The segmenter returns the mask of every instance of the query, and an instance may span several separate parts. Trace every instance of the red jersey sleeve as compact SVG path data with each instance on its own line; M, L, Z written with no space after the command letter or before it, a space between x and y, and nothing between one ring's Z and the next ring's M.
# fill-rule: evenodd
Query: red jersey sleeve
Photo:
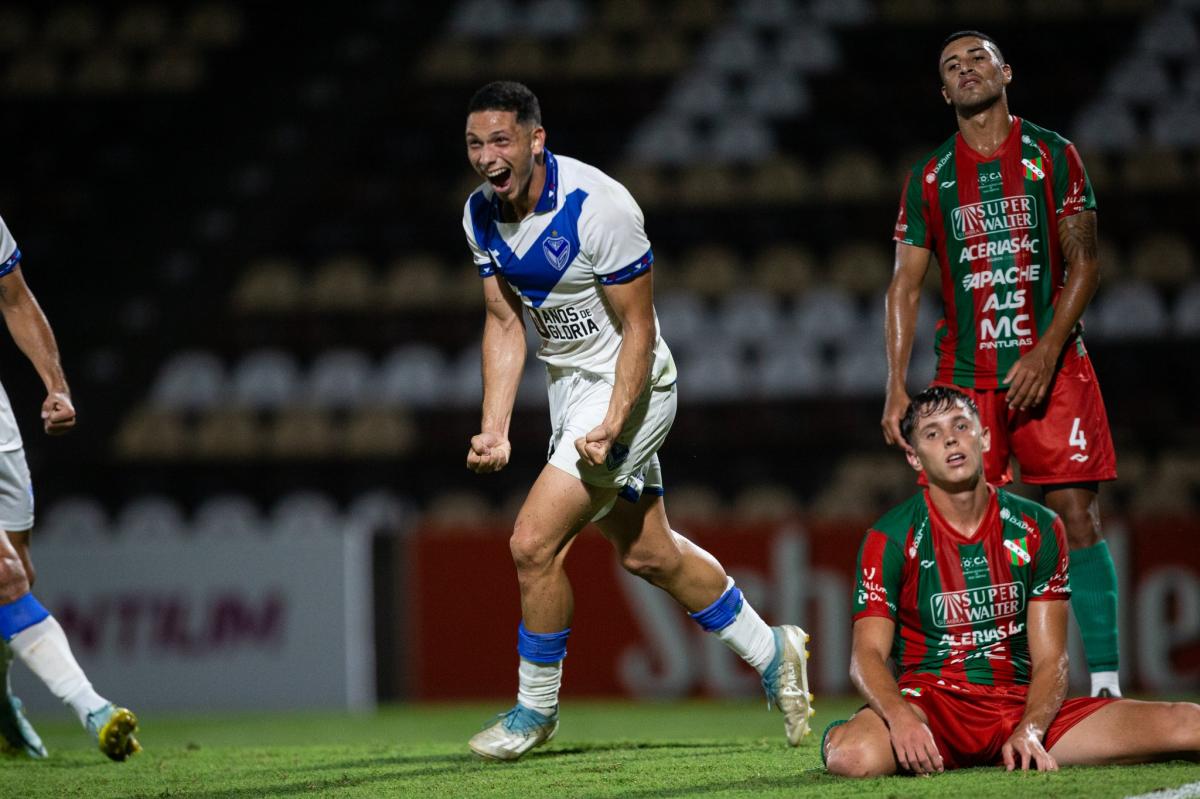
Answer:
M853 620L869 616L879 616L896 620L898 613L897 603L900 595L903 569L903 556L900 546L887 535L872 528L866 535L859 550L853 608Z
M1071 590L1069 584L1069 551L1063 522L1056 516L1053 521L1051 534L1048 535L1043 531L1036 555L1033 570L1031 596L1031 601L1070 600Z
M1092 186L1088 177L1081 158L1074 144L1069 143L1055 155L1053 178L1054 195L1057 217L1062 218L1072 216L1087 210L1095 210L1096 202Z
M899 212L892 239L898 242L928 249L932 249L929 205L925 197L922 165L916 165L906 178L900 202Z

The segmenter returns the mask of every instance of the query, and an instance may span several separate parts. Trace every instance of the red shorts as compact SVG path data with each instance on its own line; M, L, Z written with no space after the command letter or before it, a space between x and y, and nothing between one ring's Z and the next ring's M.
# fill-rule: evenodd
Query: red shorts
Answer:
M936 684L938 678L928 675L918 675L913 679L901 680L902 694L907 701L925 712L930 730L947 769L1002 764L1002 748L1024 715L1026 691L1025 686L1008 686L992 688L973 686L969 690ZM1106 704L1117 700L1113 698L1080 697L1065 700L1043 737L1043 744L1047 752L1071 728Z
M1103 400L1097 379L1081 339L1066 347L1061 365L1056 373L1047 399L1033 410L1020 412L1008 409L1005 390L978 390L954 386L973 398L978 406L983 427L990 430L990 449L984 456L986 481L1002 486L1013 480L1009 456L1016 457L1023 482L1033 484L1058 484L1108 481L1116 478L1116 458Z

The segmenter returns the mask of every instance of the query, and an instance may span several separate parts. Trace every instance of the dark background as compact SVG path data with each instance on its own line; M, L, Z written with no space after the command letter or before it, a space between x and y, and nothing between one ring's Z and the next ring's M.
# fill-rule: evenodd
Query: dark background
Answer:
M23 272L54 325L79 412L78 430L51 441L36 428L43 388L14 346L0 348L0 371L22 427L47 536L86 518L108 535L123 535L131 504L152 495L174 504L181 535L214 496L246 497L268 529L281 502L296 491L316 492L344 515L365 495L385 498L372 519L382 527L407 530L416 520L463 521L510 516L543 458L548 422L534 390L520 404L513 423L514 461L501 475L478 479L462 468L466 444L478 425L478 397L467 390L406 403L369 380L352 400L323 404L306 389L320 354L343 349L365 357L373 381L396 350L421 344L464 374L481 330L482 310L460 224L462 204L474 183L461 144L465 103L475 87L500 76L524 80L541 96L550 149L594 164L626 181L645 210L663 326L681 368L681 411L663 456L673 513L865 515L904 496L912 485L903 463L881 445L882 323L878 304L890 271L890 236L904 168L954 132L954 119L939 96L934 62L945 33L967 26L992 32L1014 69L1011 109L1077 141L1095 184L1104 257L1102 289L1087 317L1087 340L1107 401L1123 479L1103 490L1106 515L1164 508L1193 515L1200 487L1200 419L1195 408L1197 325L1184 308L1197 291L1197 131L1158 123L1164 113L1200 107L1200 80L1187 53L1197 13L1148 2L951 4L947 3L537 3L421 5L377 0L313 14L285 4L170 4L139 26L134 3L9 4L0 54L5 179L0 185L0 210L24 252ZM670 107L680 85L702 73L722 30L749 29L760 53L775 53L792 29L820 30L836 51L831 63L798 73L808 110L764 119L773 144L764 151L717 152L711 135L721 124L747 115L738 103L773 62L730 73L728 112L691 117L686 157L639 158L638 133ZM732 346L720 319L748 290L760 288L781 319L831 285L847 296L857 316L852 333L808 343L784 323ZM239 365L262 347L281 353L295 365L294 384L272 403L239 402L232 385ZM209 399L164 400L163 376L182 352L215 355L226 381ZM767 391L754 376L770 354L789 347L810 347L819 367L815 388ZM761 281L758 258L774 245L789 248L795 288ZM674 330L663 303L697 304L703 324L693 333ZM880 379L839 383L839 366L861 354ZM246 287L282 258L289 281L258 295ZM709 279L700 252L713 246L732 256L733 269ZM1094 108L1116 105L1133 136L1115 144L1117 123L1095 123ZM714 390L711 353L733 350L737 360ZM1157 66L1163 84L1127 76L1138 57ZM760 185L782 171L799 177L775 196ZM342 273L328 266L335 256L355 262Z

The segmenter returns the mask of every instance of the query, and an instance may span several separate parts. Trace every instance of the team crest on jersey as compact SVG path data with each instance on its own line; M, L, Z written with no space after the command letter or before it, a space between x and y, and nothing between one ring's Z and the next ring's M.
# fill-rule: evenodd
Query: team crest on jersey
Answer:
M1028 536L1017 539L1004 539L1004 545L1010 552L1012 566L1018 567L1028 565L1032 559L1028 551Z
M1025 180L1041 180L1046 176L1043 167L1043 158L1039 156L1035 159L1024 158L1021 163L1025 166Z
M571 260L571 244L566 238L557 235L557 231L552 231L552 235L544 239L542 243L543 252L549 264L558 271L563 271Z

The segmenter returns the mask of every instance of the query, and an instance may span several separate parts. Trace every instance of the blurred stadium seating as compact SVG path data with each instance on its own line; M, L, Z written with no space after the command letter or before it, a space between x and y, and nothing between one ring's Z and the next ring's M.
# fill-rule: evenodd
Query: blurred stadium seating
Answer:
M11 345L0 358L33 464L45 536L114 537L273 535L354 519L378 531L405 532L421 519L450 524L510 518L545 450L546 423L540 366L530 357L513 426L514 463L486 481L469 475L461 461L478 422L481 303L460 226L462 203L475 183L461 151L463 107L476 86L500 76L526 80L541 95L550 148L594 163L625 181L646 210L662 329L680 364L681 413L663 454L672 511L681 518L867 517L912 490L911 476L897 454L884 450L878 428L884 378L881 295L890 275L890 235L903 169L953 132L953 120L938 96L932 56L948 29L974 25L994 32L1018 76L1010 92L1014 111L1075 138L1097 186L1103 242L1103 286L1084 320L1121 458L1124 479L1103 494L1107 513L1200 512L1200 378L1193 366L1200 339L1200 208L1200 71L1195 64L1200 10L1195 3L1002 1L968 7L939 0L601 0L465 0L432 6L382 0L319 11L265 4L112 2L8 5L0 12L0 88L10 120L3 133L9 179L0 187L0 209L23 247L27 277L56 327L81 414L78 433L51 444L34 432L40 387ZM936 276L924 301L910 383L918 387L931 375ZM1061 69L1062 28L1088 43L1086 68Z

